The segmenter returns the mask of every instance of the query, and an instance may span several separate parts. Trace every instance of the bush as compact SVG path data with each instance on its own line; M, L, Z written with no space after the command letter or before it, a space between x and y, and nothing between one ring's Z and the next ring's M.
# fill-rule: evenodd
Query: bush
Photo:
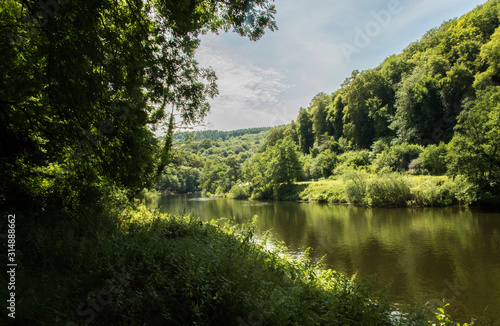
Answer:
M384 206L395 207L407 206L407 202L411 199L411 191L409 183L406 177L396 173L391 173L378 176L370 180L367 185L364 201L367 206L374 207L380 207Z
M342 177L345 183L345 191L347 202L355 204L362 204L365 196L366 188L366 182L368 175L367 173L359 170L350 169L344 172Z
M438 205L440 194L439 186L438 186L433 182L431 180L427 180L424 184L421 185L417 188L413 189L412 194L413 192L413 197L412 206L424 206L426 207L431 206L442 206Z
M380 171L386 168L392 169L394 171L402 172L408 170L410 162L418 157L423 150L423 147L419 145L414 145L406 143L401 144L393 146L387 148L377 155L373 163L376 171Z
M454 181L454 196L458 203L462 205L470 205L479 202L480 194L480 190L478 186L473 184L469 181L468 181L466 177L462 176L457 176Z
M248 199L251 195L250 187L249 184L242 184L240 183L235 185L231 188L229 192L228 197L234 199Z
M326 178L332 175L334 169L337 162L336 154L327 149L319 154L313 159L309 168L310 177L313 179Z
M360 167L368 166L370 163L370 152L367 150L360 150L358 151L353 151L347 152L339 156L338 157L338 164L334 170L334 174L342 174L346 171Z
M382 139L380 139L376 141L371 145L370 160L373 161L379 153L383 152L389 146L390 140Z
M145 188L138 194L137 199L143 203L147 205L150 205L154 203L158 202L160 194L158 191L154 190L147 189Z
M422 161L423 169L427 170L431 175L441 175L445 174L447 170L446 157L448 152L447 145L442 142L438 145L429 145L421 152L419 157Z
M419 155L419 157L411 161L408 168L409 168L409 173L413 175L425 175L429 174L428 170L426 169L425 169L423 161L421 157Z
M459 203L464 205L465 203L460 197L461 190L462 186L458 178L454 181L445 177L416 177L413 181L412 194L412 199L410 203L411 206L424 207L441 207L448 206Z

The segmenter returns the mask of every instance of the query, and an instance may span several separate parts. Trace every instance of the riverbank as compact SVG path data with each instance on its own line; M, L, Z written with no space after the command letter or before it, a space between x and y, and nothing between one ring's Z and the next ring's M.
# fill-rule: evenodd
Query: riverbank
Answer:
M447 176L419 176L396 173L375 174L359 170L352 170L338 176L333 176L328 179L316 181L299 182L292 184L282 184L276 190L273 199L283 201L300 201L321 202L337 204L352 204L369 207L441 207L455 205L469 205L474 201L467 193L469 185L461 178L453 179ZM255 198L250 196L248 191L239 191L236 196L231 192L226 195L230 198L245 199L271 199L269 198Z
M89 229L75 221L64 223L50 230L40 225L31 229L31 240L23 239L23 268L18 275L26 288L18 305L17 320L20 324L55 325L79 325L83 323L97 325L290 325L345 325L349 324L370 325L391 325L388 305L375 299L366 283L360 282L331 270L313 266L307 258L296 260L287 257L278 249L271 251L252 241L253 227L218 226L214 223L204 223L188 217L165 215L140 207L123 211L114 225L95 224Z
M467 186L461 179L454 180L446 176L416 176L394 173L379 175L356 171L344 176L326 180L298 183L296 188L298 200L306 201L353 204L370 207L441 207L460 204L468 204L464 191Z

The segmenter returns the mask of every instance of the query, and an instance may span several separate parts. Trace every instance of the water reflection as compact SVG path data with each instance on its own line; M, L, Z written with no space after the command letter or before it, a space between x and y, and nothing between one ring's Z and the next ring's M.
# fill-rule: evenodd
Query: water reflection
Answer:
M465 323L480 313L500 321L500 214L492 211L465 210L457 207L437 209L368 209L350 206L287 202L254 202L224 199L206 199L192 196L162 197L158 205L162 211L173 213L191 213L205 221L225 217L233 217L236 223L248 222L257 214L257 231L262 234L271 229L273 241L284 241L293 253L309 247L313 248L312 255L315 259L323 258L327 266L350 275L356 273L361 277L371 277L379 288L390 284L390 299L394 302L407 303L446 299L452 302L453 311Z

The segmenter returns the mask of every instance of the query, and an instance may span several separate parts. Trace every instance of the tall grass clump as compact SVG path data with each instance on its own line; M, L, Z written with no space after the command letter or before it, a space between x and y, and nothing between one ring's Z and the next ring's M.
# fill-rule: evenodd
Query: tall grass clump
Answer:
M346 198L349 203L358 204L362 204L364 200L366 192L367 180L369 175L365 172L361 170L349 169L343 172L342 177L345 183L344 188Z
M410 185L406 177L397 173L387 173L379 175L370 175L364 171L356 170L345 171L343 175L345 193L348 203L363 205L374 207L390 206L391 207L406 206L411 197L411 190Z
M303 189L298 194L299 199L308 201L339 204L342 203L346 203L346 199L344 187L342 180L329 179L331 180L324 180L316 182L311 182L303 185Z
M427 207L443 207L457 204L464 205L470 205L472 202L471 197L471 185L467 183L461 178L456 178L452 180L446 177L433 178L431 177L420 177L422 180L414 181L415 185L412 189L412 197L411 206Z
M364 202L367 206L374 207L380 207L384 206L393 207L402 207L407 206L407 203L412 197L410 185L407 177L397 173L386 173L388 174L383 174L371 179L367 184Z

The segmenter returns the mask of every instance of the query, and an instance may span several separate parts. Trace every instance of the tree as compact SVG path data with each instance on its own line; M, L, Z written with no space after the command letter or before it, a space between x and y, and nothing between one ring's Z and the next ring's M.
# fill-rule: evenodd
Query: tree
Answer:
M394 101L394 94L387 82L379 71L374 70L370 70L357 74L353 74L348 84L344 89L342 95L342 100L344 105L343 114L343 135L355 145L360 148L369 148L372 143L375 139L390 136L389 121L392 117L392 109Z
M404 78L396 95L396 105L397 109L392 123L391 128L396 131L398 143L406 142L423 144L424 142L430 143L442 140L441 136L444 124L443 120L446 112L441 96L441 91L440 80L446 75L447 67L447 63L443 57L434 55L426 58L421 67L414 69L413 73L408 77Z
M230 186L226 177L229 167L220 161L220 159L216 157L212 157L206 161L204 168L202 170L200 180L201 178L202 192L205 194L213 194L224 193L230 190Z
M476 76L476 80L474 84L476 89L484 89L489 86L498 85L500 84L500 26L491 37L490 41L482 46L480 56L481 60L485 63L488 68L483 72Z
M342 92L343 91L339 90L332 95L332 99L333 99L328 108L327 115L327 119L331 126L332 134L336 140L340 139L343 135L343 114L344 106L342 98Z
M280 140L284 138L284 133L287 128L287 126L278 126L273 128L272 128L267 132L266 139L265 138L263 145L262 143L261 151L265 151L268 147L272 147L273 146Z
M468 104L465 110L460 114L458 124L455 129L455 135L449 147L450 172L455 175L462 174L466 176L469 181L477 187L480 200L488 202L498 204L500 197L500 86L493 86L479 93L478 99Z
M305 109L301 107L297 120L297 125L298 125L297 129L299 144L300 151L306 154L308 154L311 148L314 144L313 123L310 116L309 112Z
M292 119L292 121L286 128L283 134L284 137L291 136L295 143L299 144L299 141L297 133L297 124Z
M302 174L302 166L297 149L297 146L290 135L282 139L278 140L274 146L268 146L265 152L261 152L254 155L243 164L243 175L245 180L249 182L253 198L260 198L265 199L276 198L277 192L282 185L288 185L292 183Z
M272 195L272 186L269 181L267 174L268 162L268 155L265 153L257 153L254 155L243 164L243 175L245 180L250 183L251 193L254 198L270 198ZM271 147L267 149L270 150Z
M267 154L269 162L267 170L267 174L271 183L275 186L285 183L290 184L300 176L302 171L300 162L295 144L290 136L289 136L284 139L277 142L275 146L269 150Z
M313 125L312 129L317 142L324 133L332 133L332 129L330 125L327 120L327 107L331 97L324 93L318 93L313 99L309 108L310 115Z

